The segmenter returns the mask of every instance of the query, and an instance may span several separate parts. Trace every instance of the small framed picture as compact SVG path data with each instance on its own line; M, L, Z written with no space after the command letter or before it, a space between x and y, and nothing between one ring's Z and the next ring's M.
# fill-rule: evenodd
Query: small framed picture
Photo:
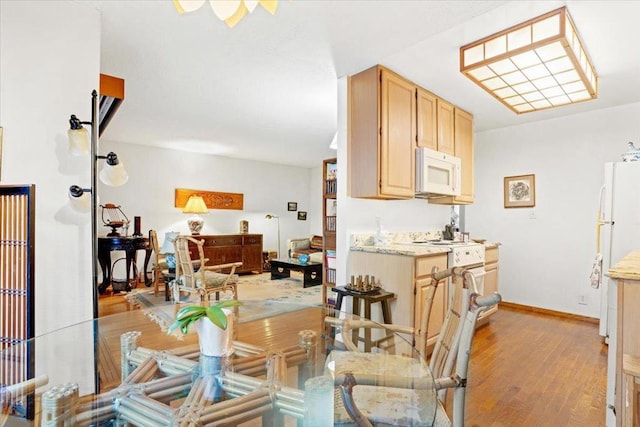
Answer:
M288 211L297 211L297 202L288 202Z
M504 180L504 208L535 207L535 177L534 173L529 175L525 175L505 177Z
M299 210L297 219L300 220L306 220L307 218L307 212L301 211L300 212Z

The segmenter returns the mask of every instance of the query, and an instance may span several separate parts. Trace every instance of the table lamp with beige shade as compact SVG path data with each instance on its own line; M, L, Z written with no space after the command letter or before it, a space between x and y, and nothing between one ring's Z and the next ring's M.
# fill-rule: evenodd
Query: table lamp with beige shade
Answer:
M204 223L204 219L199 215L204 214L208 214L208 209L202 197L197 195L191 195L183 209L183 213L188 214L193 214L188 220L189 229L192 235L199 235L203 227Z

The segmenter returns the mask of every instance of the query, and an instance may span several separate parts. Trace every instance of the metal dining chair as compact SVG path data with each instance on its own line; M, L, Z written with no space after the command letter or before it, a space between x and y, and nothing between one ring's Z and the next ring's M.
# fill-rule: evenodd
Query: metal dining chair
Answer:
M501 296L497 293L487 296L482 296L478 294L474 275L464 268L456 267L439 272L434 270L431 275L432 279L420 328L388 324L380 324L367 320L340 319L330 318L325 319L326 323L341 329L343 343L348 350L354 353L362 352L351 339L351 330L358 328L386 329L402 334L408 334L416 345L415 349L422 349L426 339L426 334L431 307L437 287L449 283L445 279L454 275L463 279L452 281L450 303L437 341L429 361L429 369L434 378L438 402L433 425L440 426L452 425L458 427L464 426L464 418L467 378L469 359L478 316L487 309L501 301ZM371 426L381 422L388 423L388 420L369 419L367 408L358 403L357 385L374 385L380 387L398 387L389 383L388 375L365 375L360 378L354 372L347 383L335 385L339 388L345 409L355 424L361 426ZM405 417L394 421L394 425L431 426L431 420L410 419ZM453 389L453 410L451 418L444 411L447 389ZM388 357L384 348L379 348L380 353L366 356L375 358Z

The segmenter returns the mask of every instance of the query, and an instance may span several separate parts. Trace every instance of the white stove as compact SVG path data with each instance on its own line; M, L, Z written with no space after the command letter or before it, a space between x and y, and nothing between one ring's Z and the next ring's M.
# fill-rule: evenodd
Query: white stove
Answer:
M448 254L448 267L469 266L484 265L485 259L485 250L484 245L477 243L458 241L438 240L440 241L415 241L410 244L414 245L446 247L451 250Z
M462 245L455 245L451 247L451 251L448 255L448 267L467 266L484 265L485 259L485 247L481 244L470 244L469 243Z

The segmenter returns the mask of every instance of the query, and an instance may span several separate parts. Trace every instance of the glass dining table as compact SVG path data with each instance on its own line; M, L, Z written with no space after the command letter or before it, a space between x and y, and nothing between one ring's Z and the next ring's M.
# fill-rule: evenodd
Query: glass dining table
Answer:
M364 415L375 422L385 423L401 420L420 425L433 425L437 404L434 381L423 356L413 348L410 341L396 334L386 352L348 352L341 343L340 321L326 322L327 318L354 318L350 314L319 306L278 307L279 301L243 301L234 329L233 354L222 358L201 357L196 332L182 336L168 335L155 321L161 316L171 316L171 306L144 310L132 310L76 324L3 349L0 353L0 425L87 426L129 425L142 426L252 425L296 425L301 426L356 425L346 411L341 394L345 379L355 380L357 384L351 391L358 406ZM266 313L264 317L254 315L261 312ZM387 338L391 333L380 331Z

